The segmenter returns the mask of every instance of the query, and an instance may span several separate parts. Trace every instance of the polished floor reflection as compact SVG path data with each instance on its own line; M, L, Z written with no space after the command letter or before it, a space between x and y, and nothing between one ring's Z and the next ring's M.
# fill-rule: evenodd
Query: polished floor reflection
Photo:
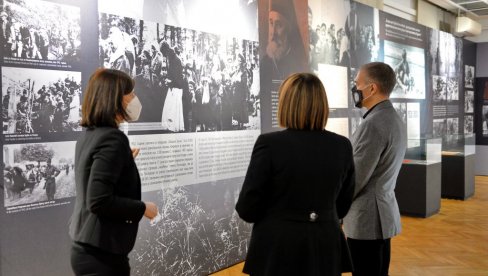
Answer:
M475 180L476 184L475 196L465 201L442 199L440 213L426 219L406 217L402 217L403 233L392 240L392 259L390 269L390 276L467 276L488 275L488 176L477 176ZM246 275L241 272L243 264L241 263L212 275L216 276L235 276Z

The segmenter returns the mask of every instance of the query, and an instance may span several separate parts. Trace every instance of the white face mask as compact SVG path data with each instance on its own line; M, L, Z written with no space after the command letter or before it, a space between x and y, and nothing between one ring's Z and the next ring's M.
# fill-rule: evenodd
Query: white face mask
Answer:
M135 96L128 104L126 108L126 111L129 116L129 121L133 122L138 120L142 109L142 106L137 96Z

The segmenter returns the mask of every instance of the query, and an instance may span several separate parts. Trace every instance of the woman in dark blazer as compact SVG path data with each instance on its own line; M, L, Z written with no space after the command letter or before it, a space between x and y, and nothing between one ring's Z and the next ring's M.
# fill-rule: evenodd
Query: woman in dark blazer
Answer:
M354 186L354 168L351 144L347 138L325 130L329 111L324 86L314 74L300 73L291 75L284 81L279 90L278 123L287 130L260 135L255 144L246 176L236 207L239 216L245 221L254 223L246 261L243 272L253 275L340 275L342 271L351 270L351 263L349 253L339 220L347 214L352 201Z
M108 69L98 69L90 78L83 100L81 125L87 129L76 145L75 159L76 203L70 222L69 233L73 241L71 252L71 264L75 275L130 275L128 255L134 245L138 229L138 222L144 215L152 220L157 214L157 208L154 203L141 201L141 182L134 159L139 149L131 150L128 139L118 128L120 122L137 120L142 106L133 92L134 82L128 75L120 71Z

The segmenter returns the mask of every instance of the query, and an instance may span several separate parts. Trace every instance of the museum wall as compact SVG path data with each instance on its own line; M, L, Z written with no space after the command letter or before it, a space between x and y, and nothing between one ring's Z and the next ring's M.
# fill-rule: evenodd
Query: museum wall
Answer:
M351 138L365 111L354 107L349 90L361 64L382 60L395 68L399 81L392 94L392 102L408 129L409 149L418 148L423 137L444 137L473 132L474 62L463 63L464 51L470 51L461 39L349 0L264 0L260 1L194 0L84 0L2 0L0 62L2 94L2 133L0 137L4 165L0 209L0 276L21 275L70 275L68 223L74 204L74 145L83 131L78 124L84 89L91 73L99 67L123 70L136 80L135 91L144 105L139 122L121 125L133 146L142 149L136 160L141 176L143 199L156 202L161 213L153 222L141 221L136 246L130 256L133 275L201 275L227 267L245 258L251 227L238 218L234 208L255 140L260 133L280 130L276 118L279 85L290 73L305 71L317 73L325 85L331 110L327 129ZM289 18L286 31L269 25L274 10ZM55 177L56 190L45 189L46 179ZM31 185L15 183L14 175L23 176ZM47 169L47 159L51 159L59 174ZM446 138L445 145L457 142Z

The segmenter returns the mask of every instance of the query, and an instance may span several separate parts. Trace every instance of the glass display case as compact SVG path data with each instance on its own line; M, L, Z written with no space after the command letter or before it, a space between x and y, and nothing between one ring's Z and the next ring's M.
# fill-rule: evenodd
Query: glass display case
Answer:
M441 162L442 142L442 138L431 138L423 137L425 138L413 139L407 139L410 145L414 144L418 146L407 148L404 160L404 163L421 164L428 164L437 163Z
M442 138L436 138L424 137L419 139L409 139L409 146L414 144L417 146L408 148L405 155L405 158L399 173L395 190L395 193L401 214L419 217L428 217L438 213L440 209L441 191Z
M447 135L443 137L443 148L442 155L449 155L453 156L466 155L471 155L475 154L475 134L471 133L472 134L457 134Z
M442 197L447 198L460 199L464 200L472 196L475 188L474 183L475 146L475 134L456 134L454 135L447 135L443 137L442 166Z

